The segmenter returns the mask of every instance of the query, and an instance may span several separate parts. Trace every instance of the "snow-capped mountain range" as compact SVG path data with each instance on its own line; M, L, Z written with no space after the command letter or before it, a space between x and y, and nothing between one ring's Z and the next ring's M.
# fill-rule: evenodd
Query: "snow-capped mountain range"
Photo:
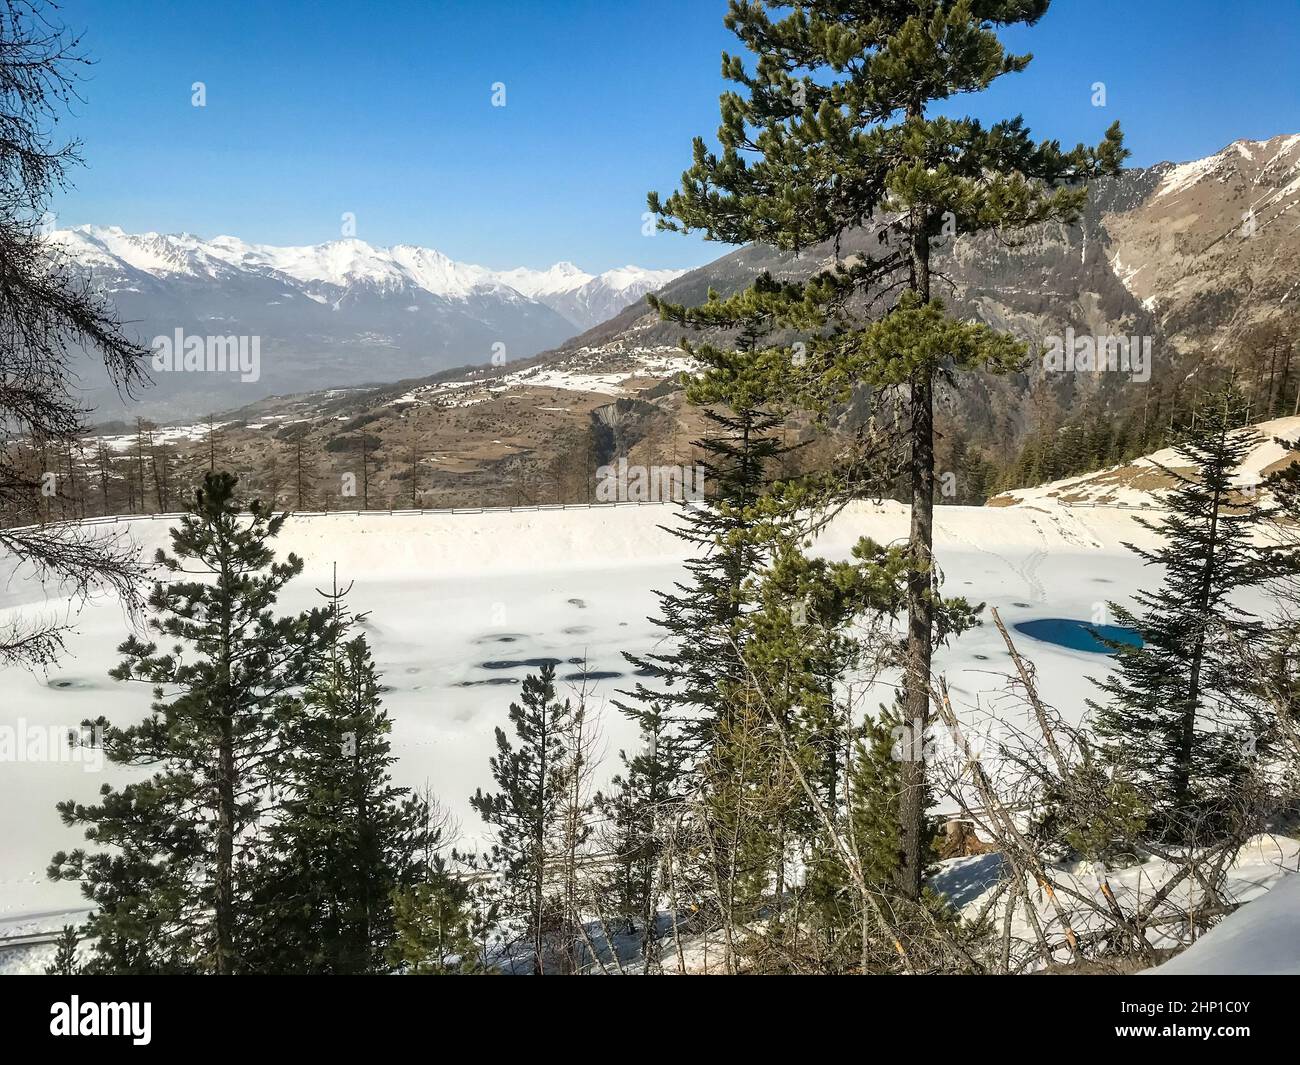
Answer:
M336 386L428 375L446 367L531 357L593 327L676 278L682 271L625 267L594 275L564 261L544 270L523 268L501 271L453 260L437 250L410 245L379 248L353 237L297 248L255 244L229 235L205 239L190 234L128 233L117 227L81 226L53 231L49 238L71 263L112 299L129 331L143 343L174 334L259 336L263 369L257 382L232 382L213 375L158 376L145 398L152 416L182 416L253 401L263 395L300 390L305 383ZM90 377L91 402L108 415L115 401Z
M219 280L243 273L295 282L321 303L320 289L338 289L340 296L359 287L391 293L412 287L445 299L466 299L487 295L509 300L521 295L551 308L583 332L684 273L679 270L651 270L630 265L594 275L566 261L544 270L522 268L500 271L456 261L434 249L402 244L380 249L353 237L303 247L251 244L230 235L206 240L189 234L127 233L118 227L80 226L53 232L52 240L66 249L77 262L97 271L141 272L157 279L184 277Z

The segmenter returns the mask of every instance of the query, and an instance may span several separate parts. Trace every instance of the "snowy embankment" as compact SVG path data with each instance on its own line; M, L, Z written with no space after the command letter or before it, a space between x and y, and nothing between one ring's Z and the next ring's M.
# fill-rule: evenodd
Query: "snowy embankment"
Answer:
M1273 889L1231 914L1180 955L1147 973L1157 975L1300 975L1300 874L1282 878Z
M477 842L479 826L466 801L477 787L489 785L488 758L520 680L539 658L558 659L562 689L593 673L597 704L635 681L621 651L645 652L660 638L647 618L657 612L653 590L666 588L681 575L683 544L660 527L675 520L675 507L630 507L449 514L303 516L286 523L276 549L302 555L307 569L281 600L285 612L320 604L336 564L340 586L355 582L348 604L360 614L387 684L399 784L430 787L462 821L464 844ZM935 542L948 593L997 607L1008 625L1042 616L1099 621L1107 600L1126 601L1132 591L1159 578L1121 545L1126 540L1149 545L1151 536L1125 510L1047 506L939 509ZM125 779L121 770L46 758L0 765L0 921L29 924L34 914L81 906L76 885L48 883L44 871L52 852L80 844L79 834L61 827L53 806L60 799L92 800L102 782ZM148 689L108 679L129 626L116 602L96 601L80 612L66 658L46 676L8 672L0 726L31 732L72 727L101 713L120 724L147 712ZM997 631L988 624L939 654L937 662L961 708L1022 714L1004 693L1008 655ZM1077 721L1093 688L1087 678L1105 674L1108 658L1019 637L1021 649L1037 664L1043 697ZM906 537L906 507L857 504L839 516L818 542L818 551L842 558L860 535L888 543ZM0 583L0 625L16 611L50 614L68 607L19 573ZM636 743L634 729L610 706L602 719L610 774L619 749ZM148 556L168 541L166 521L135 521L122 525Z

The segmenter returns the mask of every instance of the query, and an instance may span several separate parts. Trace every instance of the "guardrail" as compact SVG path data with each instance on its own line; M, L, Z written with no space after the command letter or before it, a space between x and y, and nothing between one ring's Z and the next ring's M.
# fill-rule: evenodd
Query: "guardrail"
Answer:
M1094 508L1140 510L1169 510L1168 506L1156 503L1143 504L1121 503L1108 503L1092 501L1074 501L1056 500L1063 506L1073 508Z
M545 512L550 511L580 511L624 507L647 507L680 505L679 501L640 501L633 500L589 503L540 504L517 506L435 508L396 508L368 510L288 511L292 518L380 516L431 516ZM121 524L140 521L174 521L186 516L187 512L165 512L161 513L112 515L80 519L72 519L0 530L0 532ZM1156 504L1104 503L1100 502L1055 500L1060 505L1071 508L1096 508L1138 510L1168 510L1167 506Z
M0 937L0 952L56 943L62 936L62 932L43 932L12 936Z
M576 510L591 510L624 507L645 507L678 505L676 501L639 501L634 500L593 503L538 504L521 506L392 509L369 510L288 511L292 518L380 516L468 515L472 514L517 513ZM184 517L189 512L166 512L164 513L113 515L79 519L72 519L0 530L0 532L120 524L141 521L173 521Z

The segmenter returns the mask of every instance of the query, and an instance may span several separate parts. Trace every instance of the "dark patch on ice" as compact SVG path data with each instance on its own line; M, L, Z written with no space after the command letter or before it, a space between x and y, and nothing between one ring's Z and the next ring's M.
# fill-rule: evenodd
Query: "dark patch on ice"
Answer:
M47 683L48 687L60 690L89 690L95 686L84 679L71 677L55 677L49 679Z
M404 672L408 675L413 675L421 673L422 669L419 667L408 667Z
M620 678L624 675L620 672L610 671L589 671L585 672L578 672L565 675L562 679L567 681L614 679Z
M586 602L580 598L569 598L567 603L581 609L585 609L587 606Z
M536 658L521 660L498 660L486 661L479 664L481 668L496 670L520 668L540 668L546 665L556 666L562 664L560 658Z
M1118 645L1141 648L1145 644L1138 630L1125 626L1092 624L1074 619L1044 618L1015 624L1015 629L1037 640L1084 652L1111 655L1116 654Z
M563 628L562 632L567 635L583 635L588 634L594 631L592 626L579 625Z
M494 643L507 644L514 643L526 638L526 634L508 633L488 633L472 641L476 644L490 644Z
M626 622L619 622L619 627L627 627L628 623Z
M513 685L521 683L518 678L502 677L494 677L486 679L474 680L457 682L454 686L460 688L468 688L480 686L492 686Z
M1015 602L1011 605L1018 608L1032 608L1032 604L1023 602Z
M1095 577L1090 579L1094 583L1099 583L1106 584L1115 583L1112 579L1101 577Z
M974 654L972 657L977 660L982 661L988 661L989 657L985 655L981 654Z

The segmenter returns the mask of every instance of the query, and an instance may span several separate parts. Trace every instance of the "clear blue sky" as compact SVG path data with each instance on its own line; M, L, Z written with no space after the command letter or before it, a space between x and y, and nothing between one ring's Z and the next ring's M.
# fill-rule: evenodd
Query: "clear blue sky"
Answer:
M358 236L378 246L407 241L437 248L455 258L500 268L570 260L594 272L630 262L655 267L700 265L724 249L672 234L641 235L646 190L670 191L689 158L691 136L716 130L720 53L737 45L721 24L725 0L219 0L63 0L63 14L98 62L80 89L85 101L62 127L83 138L87 167L76 175L77 188L54 203L59 224L118 224L129 230L188 231L207 237L225 233L264 243L313 243L338 237L342 212L356 214ZM1300 131L1300 0L1057 0L1039 27L1009 35L1010 43L1037 56L1029 70L954 108L989 119L1020 112L1039 136L1095 141L1111 120L1122 119L1135 166L1208 155L1234 140ZM191 107L191 83L206 82L207 107ZM1108 107L1090 105L1094 81L1107 83ZM507 107L491 107L491 84L506 84Z

